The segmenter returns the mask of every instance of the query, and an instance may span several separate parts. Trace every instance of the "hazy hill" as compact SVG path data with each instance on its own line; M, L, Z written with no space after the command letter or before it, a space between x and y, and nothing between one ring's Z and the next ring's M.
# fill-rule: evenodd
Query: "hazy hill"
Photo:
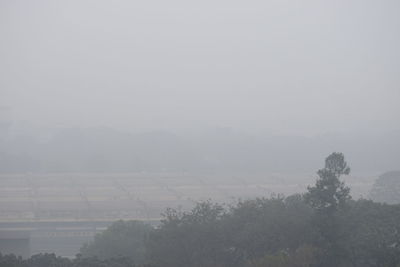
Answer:
M41 135L31 131L14 131L10 125L3 124L0 136L0 172L103 172L202 172L231 173L235 172L252 173L279 172L312 172L321 164L320 159L330 151L341 151L347 156L355 172L381 172L400 167L400 161L396 154L400 149L399 133L388 133L384 135L324 135L311 137L289 136L272 136L267 134L251 135L228 129L218 129L196 134L177 134L165 131L136 133L121 132L110 128L74 128L54 130L46 135Z

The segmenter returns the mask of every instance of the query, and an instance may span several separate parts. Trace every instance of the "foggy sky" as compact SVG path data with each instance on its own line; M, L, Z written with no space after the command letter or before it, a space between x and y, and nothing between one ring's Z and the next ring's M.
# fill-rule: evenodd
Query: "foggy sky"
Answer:
M251 131L263 131L282 134L316 134L335 131L385 131L398 130L400 123L400 2L395 0L367 1L344 0L332 1L185 1L170 0L136 1L77 1L36 1L0 0L0 121L25 121L48 126L107 126L129 130L182 129L200 129L210 127L231 127Z

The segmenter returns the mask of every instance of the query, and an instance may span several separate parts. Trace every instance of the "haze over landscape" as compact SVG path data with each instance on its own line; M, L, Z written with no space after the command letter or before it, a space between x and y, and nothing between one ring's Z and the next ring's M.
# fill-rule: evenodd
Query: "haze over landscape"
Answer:
M93 133L93 147L86 150L92 157L99 150L111 148L112 158L134 143L142 143L142 148L134 148L141 155L144 149L156 150L164 148L146 148L155 142L180 143L165 149L175 157L213 157L212 147L220 146L221 153L236 152L234 157L242 157L257 164L277 155L304 154L318 160L330 150L342 150L369 171L379 172L398 167L399 131L400 95L398 70L400 66L398 3L394 1L336 1L332 3L309 1L294 3L287 1L251 2L247 4L237 1L203 1L199 3L188 3L184 1L118 2L100 1L1 1L0 32L1 43L0 112L3 153L20 154L32 161L41 161L45 156L66 159L83 153L77 152L72 156L58 146L83 148L80 144ZM274 171L283 169L279 165L292 166L277 157ZM59 171L96 170L90 167L76 167ZM199 151L191 147L193 142L203 150L210 146L211 151ZM222 137L227 144L217 144ZM122 167L121 171L137 170ZM109 171L118 171L115 166Z
M0 0L0 267L52 267L56 266L75 267L102 266L115 267L400 267L400 49L400 2L393 0L292 1L288 0L213 1L153 0L145 1L67 0Z
M251 1L246 4L240 1L203 1L196 3L174 1L132 1L1 1L0 16L1 59L1 120L6 121L19 121L30 122L39 127L81 127L104 126L135 132L159 130L192 131L220 127L229 127L248 132L264 132L275 135L315 135L329 133L353 133L399 131L399 78L400 47L398 8L398 1L337 1L328 3L319 1Z

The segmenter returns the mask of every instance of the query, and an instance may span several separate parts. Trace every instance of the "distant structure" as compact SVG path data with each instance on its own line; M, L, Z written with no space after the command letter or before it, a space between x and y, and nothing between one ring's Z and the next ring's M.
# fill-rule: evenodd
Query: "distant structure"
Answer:
M369 194L369 198L376 202L391 204L400 204L400 171L390 171L392 172L387 172L380 176L375 182Z
M10 254L12 253L16 255L21 257L26 258L30 257L30 231L18 230L0 230L0 252L3 254Z

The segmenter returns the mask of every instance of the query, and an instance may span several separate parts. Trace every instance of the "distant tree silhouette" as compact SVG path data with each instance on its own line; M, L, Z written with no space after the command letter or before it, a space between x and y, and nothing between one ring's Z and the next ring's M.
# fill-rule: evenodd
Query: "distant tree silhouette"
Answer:
M308 191L305 195L306 200L313 208L319 212L325 212L329 213L337 211L339 207L343 207L348 200L351 199L350 190L339 178L343 175L348 175L350 172L350 168L348 167L343 154L334 152L325 159L325 167L317 172L319 177L316 182L315 186L312 187L308 186Z
M351 172L347 164L342 153L334 152L327 157L325 161L325 167L317 171L319 177L316 182L315 186L308 187L308 191L305 195L306 202L314 209L315 213L313 223L321 238L316 243L317 246L322 248L325 252L321 258L323 266L340 266L341 262L344 258L343 246L341 246L340 228L338 217L338 212L344 209L351 198L350 193L350 189L339 179L343 175L347 175Z

